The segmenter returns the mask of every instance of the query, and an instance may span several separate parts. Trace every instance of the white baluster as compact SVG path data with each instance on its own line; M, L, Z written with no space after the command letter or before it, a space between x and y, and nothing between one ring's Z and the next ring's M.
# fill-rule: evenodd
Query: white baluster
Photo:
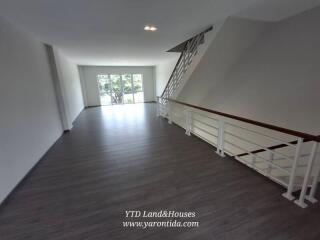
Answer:
M171 124L172 124L172 111L171 107L172 109L172 104L168 99L167 103L167 107L168 119L168 123Z
M217 149L216 153L220 155L222 157L226 156L224 154L224 132L225 124L223 120L219 120L218 134L217 143Z
M191 135L192 121L192 116L190 111L186 110L186 130L185 134L189 136Z
M301 192L300 195L299 200L296 200L295 203L299 206L303 208L306 208L307 206L308 205L304 202L307 189L313 165L318 144L317 142L314 142L312 148L308 163L307 168L302 186Z
M225 156L224 151L224 143L225 133L224 135L225 127L225 123L222 119L220 124L221 126L221 131L220 146L220 156L223 157Z
M267 172L267 176L269 176L270 178L272 169L272 164L270 163L273 163L274 159L274 153L272 152L270 152L270 162L268 166Z
M303 140L302 138L298 138L297 143L294 160L293 163L290 176L289 182L287 190L287 192L281 195L284 197L291 201L292 200L296 198L292 195L294 184L295 179L296 175L296 171L297 165L299 161L300 157L300 153Z
M317 191L317 186L319 181L320 169L320 163L318 163L318 165L316 167L315 171L315 175L313 179L311 188L310 192L308 196L306 196L306 199L312 203L315 203L319 201L315 198L316 189Z
M256 155L253 155L252 158L252 165L255 170L256 161L256 157L257 159Z
M159 117L161 115L160 110L160 100L158 96L157 99L157 117Z

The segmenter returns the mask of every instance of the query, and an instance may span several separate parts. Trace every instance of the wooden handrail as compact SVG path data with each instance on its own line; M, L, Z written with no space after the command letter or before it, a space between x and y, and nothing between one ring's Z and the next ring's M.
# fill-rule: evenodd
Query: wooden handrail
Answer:
M273 145L275 146L268 147L265 149L260 149L252 151L251 150L248 154L247 152L245 153L239 154L234 156L237 157L241 157L249 155L251 152L251 154L255 154L267 151L266 149L273 150L281 148L287 147L290 145L284 144L279 144L277 145ZM289 144L296 145L298 141L296 140L294 141L289 142ZM304 139L303 142L309 142L312 140L306 139ZM316 136L320 138L320 135Z
M183 51L186 47L187 43L193 39L194 38L201 34L205 34L211 31L212 29L213 31L213 27L212 25L210 26L203 31L196 35L190 38L174 47L167 51L168 52L183 52Z
M259 150L250 151L248 154L247 152L245 153L239 154L234 156L238 157L241 157L249 155L251 153L251 154L255 154L267 151L264 149L257 149ZM278 149L281 148L289 146L286 144L277 144L279 145L270 146L272 147L267 147L267 149L272 150ZM296 140L294 141L289 142L289 144L295 144L293 145L297 144L298 141Z
M236 120L254 125L265 128L281 132L286 134L291 135L302 138L306 140L308 140L320 142L320 136L313 135L306 133L301 132L285 128L270 124L253 120L238 116L218 111L198 106L172 99L168 98L159 97L159 98L164 99L168 101L177 103L186 106L196 109L211 113L218 115Z

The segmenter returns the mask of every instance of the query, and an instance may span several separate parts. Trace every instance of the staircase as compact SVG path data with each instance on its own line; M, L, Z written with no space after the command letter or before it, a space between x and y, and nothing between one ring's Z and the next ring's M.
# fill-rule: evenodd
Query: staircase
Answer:
M205 39L205 34L212 30L213 28L211 25L210 27L186 41L168 51L171 52L181 52L180 56L171 75L167 84L161 96L162 105L167 103L167 98L175 98L178 91L182 86L184 81L184 76L187 71L192 63L195 56L198 54L199 46L204 43Z

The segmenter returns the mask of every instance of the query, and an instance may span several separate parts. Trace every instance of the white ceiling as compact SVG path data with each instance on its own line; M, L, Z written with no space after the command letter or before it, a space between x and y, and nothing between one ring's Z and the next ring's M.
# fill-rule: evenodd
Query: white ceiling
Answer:
M265 1L257 1L250 6L246 9L238 13L237 16L246 18L253 19L268 21L279 21L294 15L298 13L302 12L320 5L320 0L267 0Z
M282 19L320 4L320 0L0 0L0 14L12 22L22 27L33 34L42 41L56 46L75 62L82 65L155 65L176 57L176 53L166 53L165 51L180 43L210 25L232 15L240 16L253 19L273 21ZM143 31L144 24L154 24L158 27L158 31L154 33Z

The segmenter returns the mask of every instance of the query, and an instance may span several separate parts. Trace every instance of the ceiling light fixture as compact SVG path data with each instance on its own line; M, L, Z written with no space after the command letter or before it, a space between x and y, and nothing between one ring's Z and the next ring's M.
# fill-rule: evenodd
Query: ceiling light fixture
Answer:
M148 25L147 24L144 28L145 31L150 31L150 26Z
M152 25L146 25L144 28L145 31L153 31L151 32L157 31L157 27L156 27Z
M150 31L156 31L157 29L157 27L153 26L151 26L150 29Z

